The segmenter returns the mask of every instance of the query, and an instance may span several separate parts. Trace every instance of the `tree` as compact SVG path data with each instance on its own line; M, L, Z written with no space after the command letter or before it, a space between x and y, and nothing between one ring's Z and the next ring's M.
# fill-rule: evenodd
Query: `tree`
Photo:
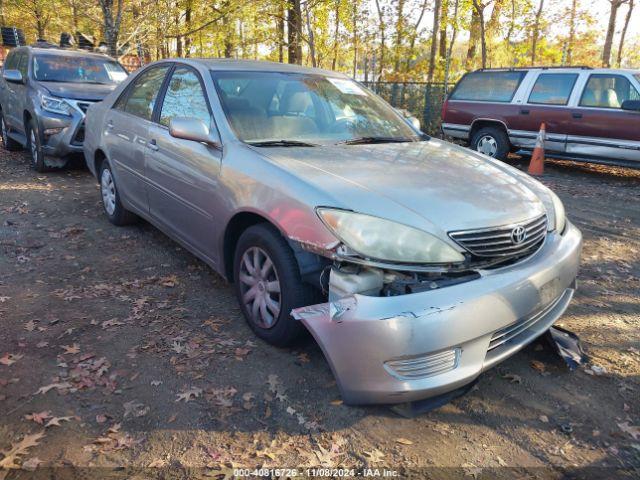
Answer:
M473 5L477 20L478 24L478 35L480 39L481 44L481 48L482 68L486 68L487 62L486 33L485 35L484 9L492 2L483 3L479 0L473 0Z
M570 12L570 21L569 36L566 45L563 64L567 63L567 64L571 65L572 61L573 51L573 47L575 39L575 35L576 19L578 3L577 0L572 0L572 4Z
M98 0L102 13L104 38L108 51L111 56L118 56L118 41L122 19L124 0Z
M540 20L543 12L544 4L544 0L540 0L539 6L537 11L535 15L535 19L533 27L532 36L531 59L531 66L535 65L536 59L537 48L538 40L540 29Z
M302 27L301 4L301 0L290 0L287 9L287 17L288 51L288 63L293 64L302 64L302 52L301 35Z
M620 68L621 66L622 56L627 32L630 21L631 16L634 8L634 0L629 0L629 6L626 17L625 16L625 21L623 29L621 33L618 51L617 58L617 67Z
M611 54L618 10L622 4L628 3L628 0L609 0L610 6L611 4L609 19L606 35L602 56L602 66L608 69L611 65Z
M437 51L437 43L439 27L441 8L441 0L435 0L434 5L433 21L433 25L431 39L431 48L427 81L432 83L434 74Z

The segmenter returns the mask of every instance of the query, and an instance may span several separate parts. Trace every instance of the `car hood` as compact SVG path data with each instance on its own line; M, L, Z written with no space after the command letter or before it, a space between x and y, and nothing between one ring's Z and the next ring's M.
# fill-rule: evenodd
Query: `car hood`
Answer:
M118 86L115 84L108 85L98 84L74 83L53 82L44 82L39 82L39 84L48 90L53 95L59 97L77 100L96 101L101 101Z
M340 146L288 148L259 148L260 152L290 172L328 196L333 202L332 207L338 207L378 216L421 228L444 232L462 229L484 228L515 223L538 216L545 212L545 207L534 190L536 182L511 168L452 144L433 139L422 142Z

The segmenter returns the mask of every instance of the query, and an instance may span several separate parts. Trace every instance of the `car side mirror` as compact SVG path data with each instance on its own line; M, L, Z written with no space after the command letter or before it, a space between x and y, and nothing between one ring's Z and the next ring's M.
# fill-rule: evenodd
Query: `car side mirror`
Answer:
M421 131L421 124L420 120L416 117L409 111L405 109L397 109L398 113L400 113L407 122L415 129L419 131Z
M12 83L17 83L21 84L25 82L22 75L20 71L15 69L9 69L3 71L3 77L5 81Z
M622 103L621 107L623 110L634 111L640 112L640 100L626 100Z
M200 119L192 117L175 117L170 120L169 129L170 136L177 138L204 143L219 149L221 145L220 139L216 133L211 131L209 127Z

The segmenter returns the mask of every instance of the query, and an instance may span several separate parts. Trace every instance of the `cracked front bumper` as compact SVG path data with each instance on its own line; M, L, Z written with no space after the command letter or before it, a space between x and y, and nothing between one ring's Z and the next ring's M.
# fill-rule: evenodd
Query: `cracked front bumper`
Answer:
M483 271L480 279L462 284L426 292L391 297L349 296L332 303L300 308L293 312L294 317L302 321L318 342L334 373L345 402L350 404L399 403L424 399L454 390L474 380L480 373L512 355L546 331L566 310L574 292L582 241L581 232L570 223L563 235L550 233L541 250L527 260L505 268Z

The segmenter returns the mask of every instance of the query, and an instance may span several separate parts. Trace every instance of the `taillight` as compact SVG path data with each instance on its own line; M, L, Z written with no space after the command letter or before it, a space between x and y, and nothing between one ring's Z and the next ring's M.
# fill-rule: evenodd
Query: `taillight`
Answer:
M448 99L445 99L442 106L441 115L442 120L446 119L445 118L446 113L448 105Z

